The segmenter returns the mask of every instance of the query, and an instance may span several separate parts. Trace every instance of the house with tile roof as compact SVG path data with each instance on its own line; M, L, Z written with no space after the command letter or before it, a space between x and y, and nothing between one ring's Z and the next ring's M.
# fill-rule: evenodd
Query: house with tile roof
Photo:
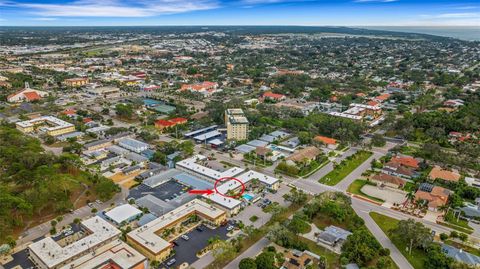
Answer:
M331 149L336 149L338 146L337 140L335 139L319 135L319 136L314 137L314 140L323 144L328 148Z
M263 94L262 96L264 100L278 101L282 101L286 99L286 96L282 94L272 93L274 92L269 91L264 93Z
M379 173L371 177L371 181L375 182L378 184L382 184L390 187L397 188L403 188L405 185L407 181L406 180L399 177L383 173Z
M427 201L428 205L428 210L436 212L438 208L447 204L448 198L452 192L449 190L442 187L436 186L429 184L422 184L415 194L415 201L418 202L422 200Z
M439 166L434 166L428 176L430 179L434 180L439 179L448 182L457 182L459 181L461 177L460 172L459 174L457 170L450 170L444 169Z
M19 91L8 96L7 99L8 102L13 103L30 102L38 100L44 97L48 96L48 93L46 92L33 89L30 88L28 82L25 83L25 88Z

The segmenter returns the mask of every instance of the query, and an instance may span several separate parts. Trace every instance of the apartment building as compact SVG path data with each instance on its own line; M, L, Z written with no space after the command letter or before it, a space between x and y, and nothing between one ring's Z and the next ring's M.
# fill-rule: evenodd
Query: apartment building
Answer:
M248 131L249 123L242 109L227 109L225 112L225 124L227 128L227 139L238 140L244 140L248 139Z

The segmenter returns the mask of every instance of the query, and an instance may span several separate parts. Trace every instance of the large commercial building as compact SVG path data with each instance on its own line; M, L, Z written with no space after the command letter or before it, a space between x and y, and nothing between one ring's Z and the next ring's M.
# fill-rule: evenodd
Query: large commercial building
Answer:
M208 158L202 155L196 155L192 157L176 163L176 168L201 179L206 180L212 183L219 179L226 178L222 182L218 183L217 190L220 193L214 193L210 195L204 195L205 199L212 201L216 206L227 212L228 216L236 215L244 205L240 197L236 198L223 196L229 191L238 191L242 185L239 181L246 185L255 179L268 188L276 191L280 185L280 180L276 178L254 171L246 171L245 169L238 167L233 167L222 172L209 168L201 163ZM230 180L232 177L238 180Z
M71 265L67 268L75 268L76 264L78 264L78 260L85 256L89 256L92 258L100 253L96 251L102 249L107 245L117 240L121 232L105 220L97 216L84 221L81 224L84 234L81 238L72 243L63 246L50 237L45 238L29 245L28 250L30 258L37 267L43 269L52 269L65 268L66 265ZM80 268L97 268L95 267L77 267ZM119 268L134 268L134 267L121 267ZM139 261L142 260L140 256Z
M178 231L177 227L182 227L184 223L188 221L191 216L195 215L211 225L217 226L226 221L226 212L223 211L216 207L198 199L195 199L144 225L127 234L127 242L137 249L144 255L151 260L163 261L170 256L173 246L170 242L177 238L172 236L168 241L162 238L163 231L174 228Z
M104 98L112 98L119 97L120 95L120 90L118 87L110 86L103 86L105 87L100 87L92 88L87 90L88 93L97 96L101 96Z
M222 172L204 166L201 162L207 160L207 157L199 154L189 158L185 159L176 163L176 169L181 170L193 175L197 176L202 179L212 182L214 182L219 179L227 177L234 177L245 171L245 169L238 167L233 167L229 169Z
M227 139L240 140L244 140L248 139L248 127L249 123L247 118L245 116L242 109L227 109L225 112L225 124L227 128Z
M61 267L61 269L149 269L149 264L147 258L131 247L119 239L117 239L77 259Z
M57 136L73 132L75 131L75 126L72 124L64 121L52 116L43 116L31 120L23 121L16 123L16 128L24 133L29 133L33 132L38 131L45 133L52 136Z

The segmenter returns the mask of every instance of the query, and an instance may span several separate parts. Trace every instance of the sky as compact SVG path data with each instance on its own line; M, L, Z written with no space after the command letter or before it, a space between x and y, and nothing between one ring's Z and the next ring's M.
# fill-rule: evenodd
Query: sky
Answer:
M0 0L0 26L94 26L189 25L295 25L318 26L475 26L480 27L480 0L339 0L335 1L327 0Z

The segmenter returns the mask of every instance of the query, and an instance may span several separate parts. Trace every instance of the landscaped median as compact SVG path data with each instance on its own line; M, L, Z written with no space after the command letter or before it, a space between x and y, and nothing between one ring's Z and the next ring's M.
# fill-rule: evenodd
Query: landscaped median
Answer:
M319 182L328 185L333 186L337 184L368 159L373 153L369 151L365 151L361 150L363 151L359 151L345 159L339 164L329 173L319 180Z

